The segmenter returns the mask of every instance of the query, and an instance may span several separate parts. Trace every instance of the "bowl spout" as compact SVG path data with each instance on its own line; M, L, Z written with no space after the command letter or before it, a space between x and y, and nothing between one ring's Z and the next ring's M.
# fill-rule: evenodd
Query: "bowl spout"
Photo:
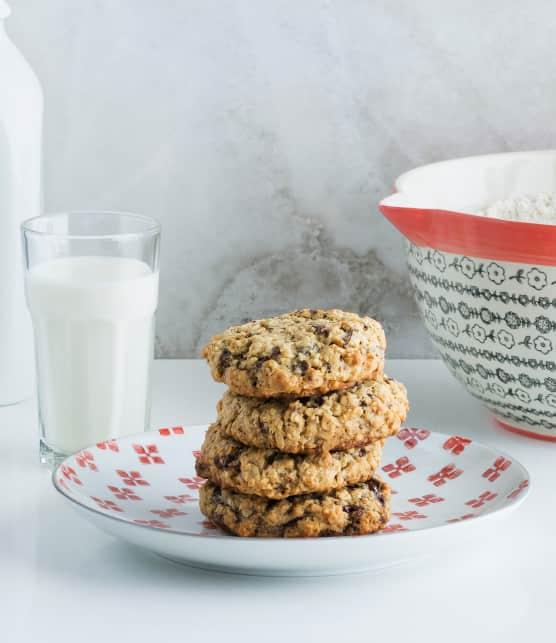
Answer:
M556 151L546 151L499 154L452 160L420 167L408 172L397 179L395 185L396 192L382 200L379 205L381 212L401 233L415 245L452 253L510 262L556 266L556 226L552 225L488 218L475 213L498 200L526 194L551 193L556 192Z

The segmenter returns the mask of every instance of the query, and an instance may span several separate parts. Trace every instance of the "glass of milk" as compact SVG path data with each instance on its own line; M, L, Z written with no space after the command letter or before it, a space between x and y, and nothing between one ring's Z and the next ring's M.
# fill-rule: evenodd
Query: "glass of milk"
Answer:
M140 432L149 428L151 375L154 335L154 317L157 306L159 274L158 265L160 225L151 218L134 214L114 212L76 212L41 216L23 222L23 245L26 268L25 283L27 303L33 320L37 374L41 462L53 466L66 456L92 444L126 434Z

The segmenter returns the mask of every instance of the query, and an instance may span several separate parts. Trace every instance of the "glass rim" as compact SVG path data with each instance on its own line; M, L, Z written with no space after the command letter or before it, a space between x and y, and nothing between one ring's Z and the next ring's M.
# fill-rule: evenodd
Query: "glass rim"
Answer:
M71 239L104 239L153 236L160 233L161 225L157 220L149 216L127 211L107 210L81 210L71 211L66 211L47 213L30 218L22 222L21 227L24 234L29 234L44 237ZM86 234L80 233L66 233L54 232L39 228L36 224L41 224L64 217L82 217L86 216L91 217L105 215L116 216L143 223L145 227L141 230L135 231L111 232Z

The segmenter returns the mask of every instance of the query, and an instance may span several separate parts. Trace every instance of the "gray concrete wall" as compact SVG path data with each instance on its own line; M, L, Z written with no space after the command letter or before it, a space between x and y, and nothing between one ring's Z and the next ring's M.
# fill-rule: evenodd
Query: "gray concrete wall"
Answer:
M45 89L45 197L47 210L103 208L137 210L161 219L164 229L157 351L164 357L195 356L208 336L226 325L299 307L341 307L375 315L386 323L391 356L429 356L433 353L415 311L405 270L402 238L379 216L376 202L390 191L395 176L413 166L460 155L555 146L554 109L556 95L554 41L556 8L547 0L524 3L511 0L473 1L287 0L13 0L8 30L37 71Z

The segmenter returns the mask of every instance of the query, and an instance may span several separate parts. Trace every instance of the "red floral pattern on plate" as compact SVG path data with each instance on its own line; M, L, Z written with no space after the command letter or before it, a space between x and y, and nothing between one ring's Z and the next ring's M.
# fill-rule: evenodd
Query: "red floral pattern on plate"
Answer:
M397 433L397 438L402 441L405 447L409 449L413 449L419 442L424 440L428 438L431 432L425 429L409 428L404 428Z
M451 436L443 443L443 448L448 451L455 455L460 455L465 449L467 445L471 444L472 440L463 437L457 436Z
M195 474L195 458L207 427L191 427L185 432L181 426L148 433L101 442L70 457L62 464L54 478L59 489L75 501L100 513L131 524L209 538L227 538L231 537L204 519L198 507L198 491L206 481ZM525 470L516 462L512 462L504 455L461 436L450 436L412 427L398 439L386 440L383 453L383 477L396 486L392 496L392 521L380 533L392 537L399 532L410 532L469 520L515 504L526 495L529 483Z
M527 480L522 480L516 488L511 491L506 497L508 499L514 499L518 497L529 485L529 481Z
M399 458L393 463L388 464L382 467L382 470L387 473L390 478L396 478L400 476L405 473L409 473L415 471L416 467L412 464L406 456L402 456L404 457Z
M135 490L127 488L121 488L112 485L108 485L108 489L115 495L115 497L121 500L139 501L143 499L135 493Z
M169 518L186 515L186 512L182 512L175 508L170 508L166 509L159 509L151 510L151 513L158 515L159 517L168 519Z
M136 519L132 521L135 523L135 524L163 529L169 529L170 525L158 520L152 520Z
M142 474L137 471L126 471L118 469L116 472L122 479L123 483L129 486L149 486L150 483L146 480L142 478Z
M380 533L388 533L403 532L408 531L408 528L403 525L399 524L389 524L380 531Z
M206 481L205 479L197 476L194 476L190 478L179 478L179 481L184 484L190 489L194 490L198 490Z
M143 464L164 464L165 462L163 458L158 454L158 447L154 444L145 445L133 444L133 449L138 455L139 462Z
M477 517L473 513L469 513L469 514L462 515L462 516L446 520L447 523L455 523L463 521Z
M506 471L512 464L510 460L500 456L494 462L490 467L483 472L483 477L487 479L491 482L493 482L499 478L502 472Z
M215 525L209 520L204 520L199 522L198 524L204 527L205 529L214 530L218 529L219 528Z
M179 426L168 428L163 428L158 430L159 435L163 436L180 435L184 435L185 431L183 427Z
M421 497L409 498L408 501L420 507L441 502L443 502L445 499L434 494L426 494Z
M63 476L67 479L73 483L78 485L82 485L82 483L76 472L73 468L66 465L62 465L60 470Z
M164 496L164 499L177 504L181 504L193 502L197 502L197 498L192 496L188 494L179 494L181 495Z
M91 499L97 503L100 508L105 509L111 511L120 512L125 511L114 502L110 500L105 500L91 495Z
M412 510L413 511L399 512L395 512L392 514L401 520L406 520L423 519L427 518L427 516L416 511Z
M113 440L107 440L103 442L97 443L96 447L102 450L108 450L114 452L119 452L119 447L116 441L116 440L111 439Z
M66 483L66 482L63 477L59 477L58 480L58 485L63 489L69 493L71 493L71 489L70 488Z
M90 451L84 450L78 453L77 453L75 457L75 461L80 467L84 468L88 468L92 471L99 471L95 463L93 454Z
M444 467L437 472L427 477L427 479L431 482L437 487L446 484L447 481L453 480L460 476L463 472L463 470L459 469L453 464L449 464Z
M485 503L494 500L499 494L490 491L486 491L482 493L476 498L469 500L465 504L471 507L476 508L482 507Z

